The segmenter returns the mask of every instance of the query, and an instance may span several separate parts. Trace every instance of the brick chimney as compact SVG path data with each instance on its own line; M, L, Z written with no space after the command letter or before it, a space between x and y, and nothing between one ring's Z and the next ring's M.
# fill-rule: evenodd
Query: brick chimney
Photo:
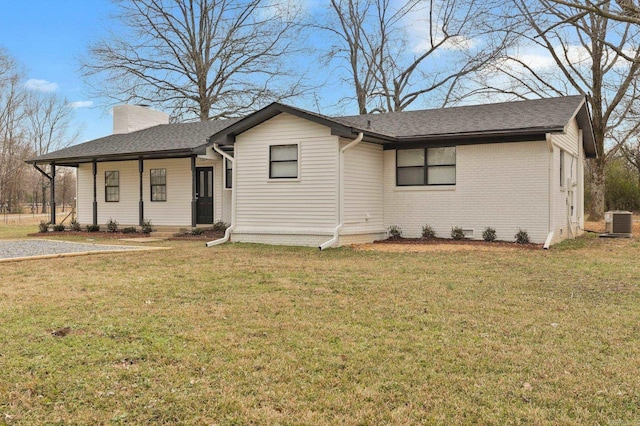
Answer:
M113 107L113 134L125 134L162 124L169 124L169 115L165 113L148 108L148 107L136 105L119 105Z

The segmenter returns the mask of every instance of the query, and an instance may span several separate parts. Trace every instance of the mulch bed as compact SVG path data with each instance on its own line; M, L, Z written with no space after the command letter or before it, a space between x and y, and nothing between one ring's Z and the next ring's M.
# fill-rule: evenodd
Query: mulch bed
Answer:
M374 241L374 244L397 244L420 245L460 245L475 246L498 247L519 248L535 250L540 250L543 246L543 244L535 244L531 243L527 244L517 244L514 242L500 241L488 242L481 240L473 240L469 239L461 240L457 240L441 238L428 239L418 238L401 238L390 238L383 240Z
M171 237L170 240L201 240L212 241L224 237L224 231L215 231L210 229L206 229L202 234L196 235L192 234L189 232Z
M66 231L57 231L27 234L28 236L33 237L67 236L73 236L91 238L108 238L112 239L133 238L142 238L149 237L149 234L138 233L124 233L119 231L113 232L99 231L93 232L64 230Z
M126 233L119 231L114 232L100 231L93 232L81 231L75 231L65 230L65 231L37 233L28 234L28 236L33 237L69 236L92 238L108 238L112 239L135 238L146 238L151 235L138 232L134 233ZM189 232L171 237L168 240L197 240L210 241L224 237L224 232L216 231L209 229L198 235L194 235Z

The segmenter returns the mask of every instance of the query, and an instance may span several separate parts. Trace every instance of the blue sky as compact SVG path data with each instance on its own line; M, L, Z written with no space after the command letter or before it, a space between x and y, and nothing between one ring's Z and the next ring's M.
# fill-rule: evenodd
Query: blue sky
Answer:
M86 105L75 109L76 125L81 129L80 142L111 134L112 124L110 115L98 106L86 107L92 102L98 104L89 95L78 72L78 56L83 53L89 42L96 39L106 28L109 16L114 10L112 4L107 0L0 0L0 45L26 68L26 82L31 80L27 86L40 90L53 90L77 105Z

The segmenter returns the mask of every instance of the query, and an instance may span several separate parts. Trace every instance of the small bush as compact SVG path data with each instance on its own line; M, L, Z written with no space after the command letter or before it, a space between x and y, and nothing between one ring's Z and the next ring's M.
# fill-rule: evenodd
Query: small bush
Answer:
M399 226L395 225L392 225L388 227L388 232L389 238L401 238L402 236L402 230Z
M142 233L147 234L151 233L153 230L151 222L151 220L143 220L143 222L141 228Z
M81 230L81 225L75 219L71 221L70 227L72 231L76 231L77 232Z
M53 230L56 232L61 232L65 230L65 226L62 224L57 224L53 226Z
M231 225L223 221L218 221L213 224L213 231L218 232L223 232Z
M201 228L194 228L190 231L191 235L200 235L204 234L204 230Z
M108 232L117 232L118 228L118 222L110 218L106 225L107 231Z
M44 233L48 232L49 224L49 222L41 221L38 226L39 226L39 231L40 233Z
M487 227L483 232L482 236L483 236L484 241L489 242L494 242L496 239L496 231L495 229L491 227Z
M122 232L125 234L129 234L136 233L137 231L136 227L126 227L122 229Z
M530 243L530 240L527 231L522 229L519 229L517 233L515 235L515 242L518 244L526 244Z
M87 225L86 228L87 232L99 232L100 230L100 225L96 225L90 224L92 225Z
M427 239L433 239L436 237L436 233L434 229L430 226L426 225L422 227L422 238Z
M465 235L463 229L460 227L452 227L451 232L451 238L455 240L461 240L465 238Z

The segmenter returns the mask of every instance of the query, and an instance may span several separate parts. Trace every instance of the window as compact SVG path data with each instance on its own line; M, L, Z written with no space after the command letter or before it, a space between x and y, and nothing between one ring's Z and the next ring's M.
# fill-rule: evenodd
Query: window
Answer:
M273 179L284 178L298 178L298 144L292 144L290 145L276 145L270 146L270 159L269 178Z
M560 186L562 189L565 185L565 174L564 155L564 151L560 149L559 159L560 163L559 168L560 182Z
M119 171L105 171L105 202L119 202Z
M232 184L233 168L231 161L227 159L225 159L225 188L229 189L232 188Z
M443 147L441 148L436 148L396 150L396 186L402 186L445 185L454 185L456 182L456 147Z
M166 201L166 169L150 169L151 200L152 201Z

